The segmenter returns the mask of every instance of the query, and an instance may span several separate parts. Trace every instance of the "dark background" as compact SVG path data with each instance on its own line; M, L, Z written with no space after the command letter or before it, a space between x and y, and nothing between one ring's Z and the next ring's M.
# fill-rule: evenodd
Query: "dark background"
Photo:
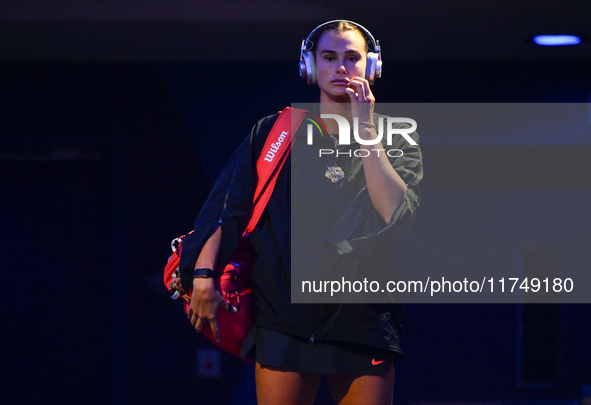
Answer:
M297 77L299 43L317 24L333 18L349 18L366 26L383 45L384 75L373 89L378 102L588 102L591 95L591 11L588 2L561 1L399 2L395 4L294 1L194 1L0 1L0 403L108 404L165 403L234 404L255 402L252 368L222 353L219 376L200 376L198 355L210 354L211 345L192 331L177 302L169 300L161 278L171 239L190 230L194 219L224 161L257 120L294 102L316 102L317 90ZM409 268L416 259L445 275L445 262L464 267L479 266L488 254L503 257L509 267L546 266L557 273L590 267L591 133L586 142L572 143L562 133L517 145L507 142L493 146L476 134L464 146L421 138L425 164L421 207L410 239L400 247L401 265ZM591 384L591 308L587 305L407 305L404 310L403 360L398 363L395 404L447 403L572 404L579 401L583 385ZM584 37L580 46L541 49L530 42L532 34L569 32ZM324 390L316 402L327 402Z

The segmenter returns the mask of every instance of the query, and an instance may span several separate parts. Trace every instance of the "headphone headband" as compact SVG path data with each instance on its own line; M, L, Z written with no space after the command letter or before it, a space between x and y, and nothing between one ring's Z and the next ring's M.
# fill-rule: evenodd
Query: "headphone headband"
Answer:
M359 24L349 20L332 20L322 24L318 26L309 34L304 43L306 46L306 51L311 51L315 45L312 39L316 33L326 26L335 23L339 23L341 22L350 24L354 26L360 30L364 36L368 47L370 52L380 53L379 41L376 41L373 36L366 28Z
M316 34L328 25L343 22L354 26L360 30L364 37L368 48L366 73L365 77L371 85L376 78L381 77L382 68L381 53L381 49L379 43L366 28L359 24L349 20L331 20L318 26L310 33L306 39L302 41L300 56L300 76L306 79L308 84L316 84L316 72L315 59L313 50L316 45L312 39L316 40Z

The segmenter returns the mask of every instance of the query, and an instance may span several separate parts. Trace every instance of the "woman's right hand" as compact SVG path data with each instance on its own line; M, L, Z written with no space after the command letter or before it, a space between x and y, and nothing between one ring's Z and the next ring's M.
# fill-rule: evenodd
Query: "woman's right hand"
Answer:
M193 281L193 287L190 305L187 314L192 324L197 332L201 332L204 325L209 322L213 335L218 343L221 339L216 315L217 311L220 306L226 310L232 311L233 307L227 302L216 288L212 278L195 278Z

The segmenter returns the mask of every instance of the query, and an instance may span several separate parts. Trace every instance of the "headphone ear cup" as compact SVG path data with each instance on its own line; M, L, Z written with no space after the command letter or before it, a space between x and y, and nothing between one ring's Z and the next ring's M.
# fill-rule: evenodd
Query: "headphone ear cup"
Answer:
M307 80L307 84L312 85L316 84L317 80L316 80L315 57L313 52L310 51L303 54L303 61L305 66L306 74L305 76Z
M367 62L365 76L366 80L368 80L369 84L374 84L375 79L380 77L380 72L378 72L378 64L380 64L379 68L381 71L381 61L378 60L378 54L374 52L368 52L367 57Z

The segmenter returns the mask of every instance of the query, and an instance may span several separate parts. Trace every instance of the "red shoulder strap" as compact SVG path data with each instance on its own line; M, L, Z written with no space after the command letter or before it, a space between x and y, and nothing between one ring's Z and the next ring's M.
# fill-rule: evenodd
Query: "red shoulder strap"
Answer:
M270 132L257 162L258 183L254 194L252 215L245 231L250 233L256 226L273 192L277 180L277 176L286 160L291 148L296 133L307 111L302 109L298 109L286 107L281 113Z

